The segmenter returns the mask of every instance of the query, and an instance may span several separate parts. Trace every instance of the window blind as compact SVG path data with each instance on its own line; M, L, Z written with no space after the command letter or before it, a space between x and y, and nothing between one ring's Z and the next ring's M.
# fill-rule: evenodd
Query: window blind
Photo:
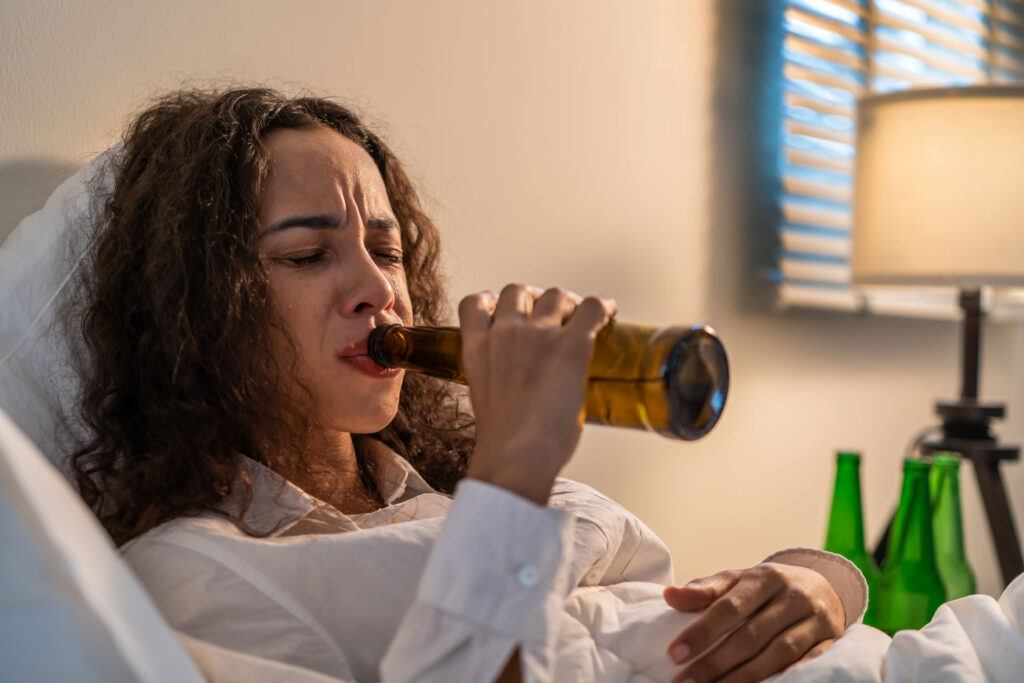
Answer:
M851 209L857 97L918 87L941 87L1024 81L1024 0L784 0L779 178L780 184L779 267L771 273L778 284L778 300L781 307L804 306L938 317L959 316L956 299L946 289L857 293L850 287Z

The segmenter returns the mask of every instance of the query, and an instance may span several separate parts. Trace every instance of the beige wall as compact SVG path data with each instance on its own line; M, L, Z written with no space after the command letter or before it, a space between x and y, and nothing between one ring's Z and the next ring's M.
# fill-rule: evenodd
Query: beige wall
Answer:
M255 81L343 96L379 121L425 187L446 234L453 294L494 287L518 280L616 296L623 318L658 323L706 321L720 328L732 356L734 384L725 419L708 439L688 446L644 434L589 428L568 474L591 483L634 510L668 542L676 558L678 580L721 568L750 564L779 547L820 543L831 489L833 449L863 448L868 526L876 532L897 496L899 459L906 442L919 427L931 422L930 403L955 391L956 328L948 323L878 319L808 312L776 314L744 304L735 287L743 246L729 220L728 192L713 193L711 174L723 112L713 110L715 4L713 0L480 2L476 0L355 0L294 3L204 2L148 3L6 0L0 17L0 237L37 206L65 172L110 144L128 114L149 94L190 80ZM1020 334L1006 328L987 337L983 392L990 398L1018 397L1003 435L1024 440L1024 386ZM972 482L965 487L970 553L984 591L997 591L998 574ZM1019 526L1024 526L1024 474L1018 466L1010 474Z

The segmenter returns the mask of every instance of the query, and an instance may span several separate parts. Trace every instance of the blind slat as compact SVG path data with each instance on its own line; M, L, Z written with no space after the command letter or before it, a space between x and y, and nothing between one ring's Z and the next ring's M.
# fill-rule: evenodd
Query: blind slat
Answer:
M824 29L853 42L862 45L866 43L866 38L860 29L805 10L806 9L791 7L785 11L786 20L803 22L820 29Z
M990 9L990 5L989 0L957 0L961 3L983 12L988 13Z
M822 182L797 177L788 174L783 176L783 189L787 194L804 196L839 202L849 203L852 198L852 188L848 185L840 185L832 183Z
M788 78L795 80L805 80L822 85L843 90L853 94L859 93L863 88L862 84L851 78L825 73L791 63L787 63L784 68L784 75Z
M921 60L926 65L971 78L982 79L986 78L986 70L966 60L957 61L934 51L900 42L884 36L878 36L877 41L877 47L884 51L904 54Z
M941 86L947 84L948 79L936 75L917 73L884 65L878 65L875 70L875 75L909 82L916 86L926 87L933 86Z
M973 31L979 34L984 34L987 28L984 22L979 19L948 9L944 6L936 3L926 2L919 0L899 0L902 4L917 8L931 17L950 25Z
M826 237L818 235L812 235L792 230L781 230L780 239L784 249L791 252L817 253L832 256L848 258L851 250L849 238L842 238Z
M860 0L828 0L831 4L836 5L856 14L861 18L865 18L868 13L866 8Z
M845 173L852 173L853 167L853 162L851 160L828 156L791 148L786 148L784 153L787 162L792 165L797 166L806 166L831 171L835 171Z
M1004 53L997 53L995 60L995 64L999 67L1008 71L1014 72L1018 76L1024 77L1024 60L1012 56Z
M993 38L996 43L1016 51L1024 52L1024 39L1017 35L997 27L993 34Z
M799 280L839 284L849 283L851 271L850 266L846 264L840 264L820 263L783 258L779 264L784 277L788 280Z
M784 125L787 131L792 134L803 135L853 145L855 136L852 131L841 131L792 120L787 120Z
M810 206L790 201L782 200L782 214L785 221L794 224L848 230L851 226L851 219L850 212L846 210L837 210Z
M987 55L986 50L980 46L946 32L942 32L919 23L906 20L898 16L890 14L880 14L878 24L898 30L903 30L913 32L936 44L955 51L971 55L980 59L985 59Z
M804 107L823 114L837 115L852 119L855 114L855 105L845 105L791 92L787 92L785 96L785 101L787 105L797 107Z
M809 54L863 72L865 67L863 58L851 50L846 50L829 46L791 34L785 38L785 47L790 50Z
M1018 27L1024 27L1024 15L1021 15L1008 10L997 4L995 11L992 15L995 21L1005 24Z

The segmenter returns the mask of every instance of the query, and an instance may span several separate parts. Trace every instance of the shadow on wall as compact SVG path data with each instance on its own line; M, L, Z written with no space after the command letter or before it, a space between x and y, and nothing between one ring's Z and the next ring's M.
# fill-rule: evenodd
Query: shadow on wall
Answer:
M779 183L777 168L779 116L777 104L781 98L782 38L782 0L766 0L754 3L744 0L718 0L715 21L714 90L712 96L712 186L710 247L715 279L707 289L709 310L724 308L744 312L768 312L772 306L771 288L763 274L765 269L774 266L778 245L774 229L779 219L779 210L775 200Z
M22 219L40 209L53 191L66 179L76 172L81 165L72 162L41 158L27 158L8 161L0 164L0 244L4 241Z

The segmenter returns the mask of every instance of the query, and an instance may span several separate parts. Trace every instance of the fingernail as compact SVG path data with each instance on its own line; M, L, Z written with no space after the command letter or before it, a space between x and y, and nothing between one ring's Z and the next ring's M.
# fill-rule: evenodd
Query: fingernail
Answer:
M680 664L687 659L690 653L690 647L685 643L679 643L671 648L669 655L676 664Z

